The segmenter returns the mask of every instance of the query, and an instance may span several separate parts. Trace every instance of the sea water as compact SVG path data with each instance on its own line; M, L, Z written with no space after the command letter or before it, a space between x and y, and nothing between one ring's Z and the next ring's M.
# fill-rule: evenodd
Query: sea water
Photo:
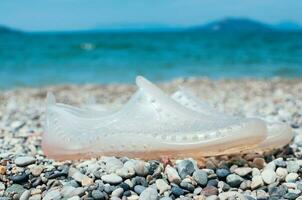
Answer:
M76 83L74 84L91 83L132 83L136 75L142 75L154 81L162 81L180 77L196 77L205 76L216 79L227 78L268 78L273 77L298 78L302 76L302 33L275 32L259 33L183 32L142 33L69 33L0 33L0 89L29 86L41 86L55 84Z

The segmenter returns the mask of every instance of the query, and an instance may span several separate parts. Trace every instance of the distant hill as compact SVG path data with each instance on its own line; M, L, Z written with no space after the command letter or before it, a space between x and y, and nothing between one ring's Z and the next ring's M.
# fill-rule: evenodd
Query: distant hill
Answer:
M259 22L258 21L244 18L224 18L226 19L219 20L203 25L190 28L190 30L201 31L206 31L235 32L251 32L270 31L274 31L274 30L273 26Z
M0 25L0 34L11 33L9 34L14 33L21 33L21 31L10 28L3 26Z

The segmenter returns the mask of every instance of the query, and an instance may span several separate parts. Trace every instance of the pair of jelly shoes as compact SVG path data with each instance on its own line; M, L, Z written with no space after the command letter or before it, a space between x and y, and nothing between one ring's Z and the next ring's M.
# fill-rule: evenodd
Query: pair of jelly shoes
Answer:
M289 126L279 123L269 124L260 119L235 117L222 113L202 102L192 94L184 90L179 90L170 97L153 84L144 78L139 76L136 80L138 90L122 108L109 110L99 105L87 105L84 109L56 102L53 94L48 94L45 132L42 137L42 147L47 157L58 159L75 159L105 155L110 156L120 156L137 157L147 159L159 158L163 156L176 157L191 157L196 158L204 156L211 156L236 153L243 151L270 149L284 146L292 140L293 135Z

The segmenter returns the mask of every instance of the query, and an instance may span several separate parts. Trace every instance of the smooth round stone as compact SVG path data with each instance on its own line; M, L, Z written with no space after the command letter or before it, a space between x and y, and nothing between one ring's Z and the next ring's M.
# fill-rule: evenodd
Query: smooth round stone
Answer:
M119 187L124 189L124 191L126 191L130 190L130 187L127 183L123 182L117 186L119 186Z
M216 173L218 177L219 178L223 178L227 177L230 173L231 172L227 169L221 168L223 169L218 169L217 168Z
M296 161L288 161L287 164L287 171L290 173L297 173L299 171L300 167L299 163Z
M157 179L156 182L156 186L159 191L160 194L162 194L166 191L172 188L171 187L167 182L166 182L162 179Z
M261 172L261 176L263 180L266 184L270 184L274 182L275 182L275 181L277 177L276 172L271 169L264 169L262 173Z
M293 200L294 200L299 197L299 194L291 192L286 193L283 197L286 199Z
M135 174L135 172L133 168L121 167L123 168L116 169L116 171L115 171L117 175L118 175L125 179L128 178L133 177Z
M172 198L168 197L164 197L160 198L160 200L172 200Z
M180 197L178 196L184 195L184 193L183 189L180 188L176 186L173 186L171 190L171 193L176 197Z
M203 196L209 197L207 196L217 195L218 193L218 189L216 187L212 186L208 186L204 188L203 189L201 193L205 195Z
M239 176L235 174L231 174L227 176L226 180L228 184L232 187L236 187L240 186L241 183L244 179Z
M191 176L193 173L195 171L193 162L189 160L184 160L180 161L177 165L177 169L179 174L182 180L183 179L187 177L187 176Z
M218 185L218 180L214 179L210 179L212 180L209 180L206 186L212 186L217 187Z
M285 177L286 182L292 182L292 183L296 181L298 179L299 175L296 173L289 173L286 177L286 179Z
M23 156L21 157L17 157L14 161L16 165L20 167L24 167L31 164L35 163L36 159L34 157L28 156Z
M199 185L204 186L206 185L208 181L208 177L206 172L202 170L198 170L194 171L192 178L193 176L193 178Z
M180 184L180 186L184 189L189 190L187 191L193 192L195 188L194 187L190 182L182 181Z
M115 174L111 174L107 175L104 175L100 178L105 182L111 184L118 184L122 182L122 178L119 176Z
M257 175L252 178L251 187L252 190L256 189L264 185L263 180L261 176L262 175Z
M99 190L93 190L91 194L94 199L100 200L104 200L105 199L105 195L103 194L104 193Z
M254 158L253 163L253 165L259 169L262 169L265 165L266 163L264 159L262 158Z
M286 169L284 168L278 167L276 171L277 176L281 178L283 180L284 180L288 173Z
M150 168L150 164L146 162L142 161L137 161L134 167L135 173L139 176L147 176L149 173Z
M218 188L222 190L223 191L228 191L231 187L226 183L222 181L219 181L218 184Z
M59 190L50 190L52 191L48 191L44 197L43 200L57 200L61 199L61 194Z
M124 189L122 188L118 188L114 190L111 194L111 196L117 197L121 197L124 192Z
M141 194L140 193L139 200L157 200L158 198L158 194L157 190L151 187L146 188Z
M30 172L31 172L33 176L40 176L41 172L42 174L43 168L40 166L35 165L30 168Z
M113 158L108 158L110 159L106 160L106 172L109 173L113 173L118 169L122 168L123 166L123 162L120 160L114 157L111 157Z
M282 185L278 187L274 187L269 190L269 193L271 197L276 197L281 199L283 196L284 195L285 195L287 191L287 187L283 185Z
M31 194L30 190L25 190L20 197L20 199L18 200L28 200Z
M134 191L139 195L147 188L145 187L140 185L136 185L134 188Z
M165 174L166 172L169 182L172 183L179 184L181 181L181 179L178 173L175 168L174 168L169 165L168 164L165 170Z
M264 190L258 189L256 195L257 193L257 199L268 199L269 197L269 196Z
M236 174L242 177L243 177L251 173L252 172L252 168L248 167L238 167L240 168L236 168L234 171Z
M287 164L283 159L284 158L277 158L279 159L275 159L274 161L277 167L281 167L284 168L288 165Z
M125 191L123 194L123 196L128 197L130 197L132 193L130 193L132 192L128 190L129 191Z

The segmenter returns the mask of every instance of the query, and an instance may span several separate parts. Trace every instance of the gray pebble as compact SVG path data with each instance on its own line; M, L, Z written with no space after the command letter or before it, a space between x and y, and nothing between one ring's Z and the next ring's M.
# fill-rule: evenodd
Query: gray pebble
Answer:
M21 157L17 157L14 161L17 166L22 167L35 163L36 159L34 157L28 156L23 156Z
M193 162L189 160L184 160L180 161L177 165L177 169L179 174L182 179L186 178L187 175L191 176L193 173L195 169L194 168Z
M139 195L147 188L141 185L137 185L134 187L134 191Z
M100 178L105 182L106 182L110 184L117 184L121 183L123 179L119 176L116 174L107 174L109 175L104 175Z
M151 187L149 187L146 189L140 194L139 199L140 200L157 200L158 198L158 194L157 190Z
M297 161L288 161L287 165L287 169L288 173L297 173L298 172L300 167Z
M202 170L196 170L193 174L193 178L199 185L204 186L206 185L208 181L208 177L206 172Z
M241 177L235 174L231 174L227 176L226 180L229 186L230 185L232 187L236 187L240 186L241 183L244 179Z
M104 193L98 190L93 190L91 194L94 199L101 200L105 200L105 196Z

